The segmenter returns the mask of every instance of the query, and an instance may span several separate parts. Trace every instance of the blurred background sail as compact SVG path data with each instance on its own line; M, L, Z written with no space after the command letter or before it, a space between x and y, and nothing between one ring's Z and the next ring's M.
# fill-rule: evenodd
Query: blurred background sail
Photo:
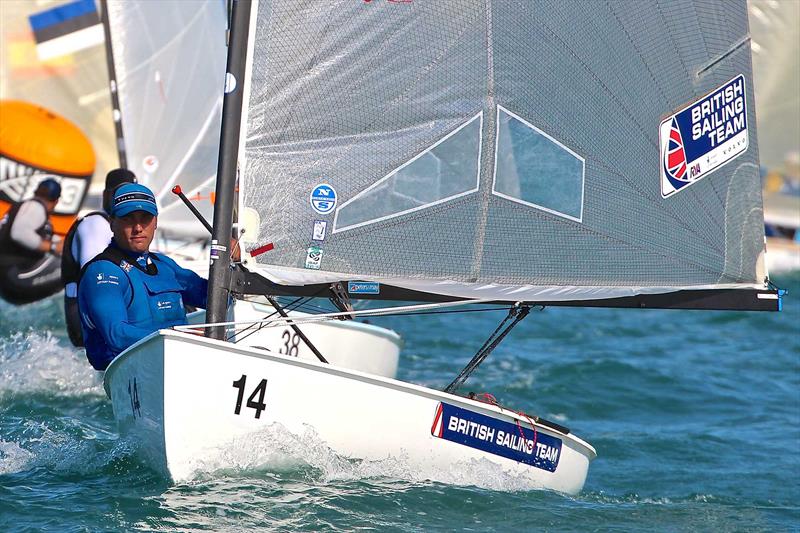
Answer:
M753 68L760 142L759 151L761 164L769 169L783 166L788 155L800 149L800 2L792 0L787 1L769 0L749 0L749 17L752 40Z
M748 4L757 114L760 143L759 149L764 183L764 215L767 240L767 263L770 273L800 269L800 1L750 0Z
M128 167L137 175L140 181L154 190L160 206L159 229L168 236L208 238L208 234L171 190L177 183L208 221L212 219L226 57L225 35L227 24L225 2L221 0L175 0L163 2L108 0L109 26Z

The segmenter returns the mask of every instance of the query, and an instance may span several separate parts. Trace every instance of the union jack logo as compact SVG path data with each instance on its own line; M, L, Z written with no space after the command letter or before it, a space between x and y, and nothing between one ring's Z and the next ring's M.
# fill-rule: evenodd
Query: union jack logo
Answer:
M667 176L685 182L689 180L686 178L687 164L683 141L675 118L673 117L667 145L664 155L664 165Z

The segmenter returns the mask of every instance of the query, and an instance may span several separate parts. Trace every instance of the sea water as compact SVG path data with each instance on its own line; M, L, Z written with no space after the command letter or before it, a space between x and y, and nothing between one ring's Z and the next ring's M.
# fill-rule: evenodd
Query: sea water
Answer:
M534 530L569 531L787 531L800 529L800 274L775 279L789 292L783 313L758 313L550 308L532 312L474 374L462 390L493 393L501 403L555 420L595 446L598 452L583 492L576 497L533 489L481 462L445 471L416 472L400 459L375 463L352 461L337 455L311 436L298 437L276 431L234 441L226 453L227 470L210 463L193 481L171 486L139 459L134 444L119 436L100 376L89 367L81 350L70 347L63 324L60 295L28 306L14 307L0 302L0 531L220 531L261 529L291 531L347 530L414 531L449 530L488 531ZM372 322L397 330L405 339L399 378L436 389L445 387L504 316L503 311L382 318Z

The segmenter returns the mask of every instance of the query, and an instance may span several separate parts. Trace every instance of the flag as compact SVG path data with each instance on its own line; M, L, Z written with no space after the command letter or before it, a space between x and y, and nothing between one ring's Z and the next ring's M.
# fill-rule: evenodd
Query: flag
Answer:
M94 0L78 0L28 16L35 37L37 53L41 62L100 44L105 40L103 30Z

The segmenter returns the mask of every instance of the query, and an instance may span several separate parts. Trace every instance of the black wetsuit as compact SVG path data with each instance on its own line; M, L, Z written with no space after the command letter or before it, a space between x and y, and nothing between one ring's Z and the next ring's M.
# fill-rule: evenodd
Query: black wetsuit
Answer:
M39 202L46 211L43 201L36 198L13 206L0 222L0 296L12 303L17 304L29 303L44 298L57 292L61 289L60 261L52 254L30 249L15 241L11 236L11 229L21 207L28 202ZM44 223L35 231L44 241L51 240L53 235L53 228L46 216Z

